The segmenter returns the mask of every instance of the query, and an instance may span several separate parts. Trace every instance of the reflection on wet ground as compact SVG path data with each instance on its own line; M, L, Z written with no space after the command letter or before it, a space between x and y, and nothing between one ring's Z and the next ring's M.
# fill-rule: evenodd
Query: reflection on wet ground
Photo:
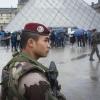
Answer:
M71 60L77 60L82 59L90 55L91 54L83 54L74 58L71 58Z
M58 71L59 71L59 75L58 79L62 86L62 91L66 96L68 99L69 100L100 100L100 67L100 63L95 54L94 57L95 61L91 62L89 60L90 49L87 45L87 47L80 48L82 47L77 47L76 45L72 47L73 46L68 45L64 48L52 48L49 53L48 57L38 60L47 66L49 66L50 62L50 61L54 61L56 63ZM4 66L11 57L11 51L9 48L8 52L6 49L5 51L3 47L0 47L0 73L3 66ZM99 47L100 49L100 46Z
M99 61L95 63L94 62L90 62L90 78L95 81L99 81L99 74L100 76L99 71L100 62Z

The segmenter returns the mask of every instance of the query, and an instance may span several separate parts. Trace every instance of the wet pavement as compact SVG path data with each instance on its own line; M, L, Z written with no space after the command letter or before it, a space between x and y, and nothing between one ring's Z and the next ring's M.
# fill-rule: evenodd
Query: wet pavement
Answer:
M55 61L56 64L59 72L59 76L58 78L59 82L62 86L62 91L66 96L68 100L100 100L100 63L95 54L94 57L95 61L91 62L89 60L90 49L87 45L87 47L77 47L76 45L72 47L71 45L68 45L64 48L54 48L50 50L48 57L38 60L47 66L49 66L50 62L51 61ZM2 68L11 58L12 53L10 49L8 51L6 48L2 47L0 47L0 73L1 73ZM99 49L100 51L100 47L99 45Z

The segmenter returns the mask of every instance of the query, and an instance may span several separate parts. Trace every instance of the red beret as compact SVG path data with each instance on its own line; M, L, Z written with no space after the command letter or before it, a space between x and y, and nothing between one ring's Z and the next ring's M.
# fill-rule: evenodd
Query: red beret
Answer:
M37 33L41 35L49 35L50 32L48 28L41 24L37 23L27 23L24 28L25 31L28 31L33 32L37 34Z

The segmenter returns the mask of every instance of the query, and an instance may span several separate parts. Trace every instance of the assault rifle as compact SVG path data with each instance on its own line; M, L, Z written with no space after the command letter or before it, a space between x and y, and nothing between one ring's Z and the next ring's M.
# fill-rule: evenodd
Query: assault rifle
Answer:
M59 73L58 72L56 65L54 61L51 61L49 68L48 77L48 78L50 82L52 91L53 91L53 95L57 97L58 99L59 100L66 100L65 96L60 92L61 88L61 84L60 86L57 79Z

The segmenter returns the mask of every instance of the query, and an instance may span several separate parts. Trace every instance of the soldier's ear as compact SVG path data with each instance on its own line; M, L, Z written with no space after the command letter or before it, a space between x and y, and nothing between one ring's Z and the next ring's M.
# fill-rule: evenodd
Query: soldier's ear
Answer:
M27 40L29 41L27 43L29 47L33 48L34 44L35 41L31 38Z

